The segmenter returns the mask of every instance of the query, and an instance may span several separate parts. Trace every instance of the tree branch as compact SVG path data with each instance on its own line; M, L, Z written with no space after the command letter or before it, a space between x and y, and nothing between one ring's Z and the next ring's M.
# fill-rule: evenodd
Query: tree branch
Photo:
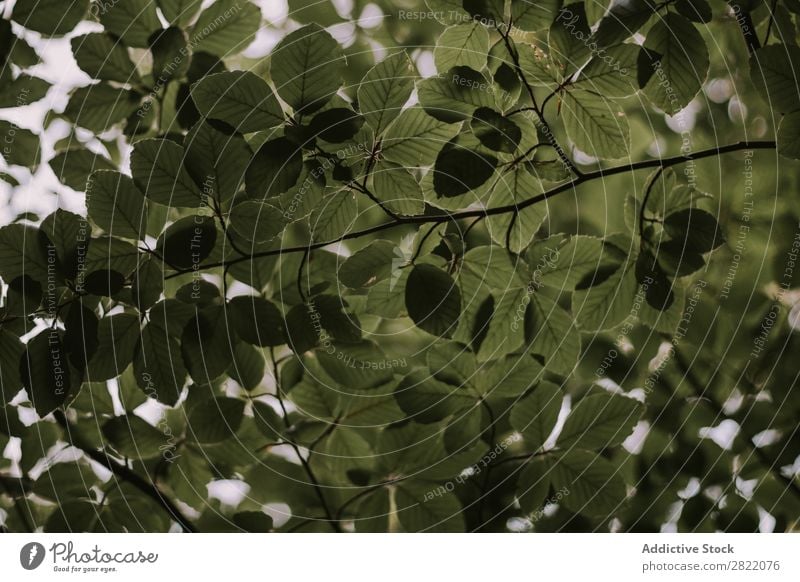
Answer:
M619 174L653 168L666 168L692 161L738 151L762 149L776 149L776 141L743 141L723 146L719 146L668 158L648 160L602 169L584 174L545 192L517 203L486 209L478 209L451 213L406 217L400 217L396 220L345 234L332 240L258 252L246 257L240 257L230 260L200 265L197 270L205 270L254 259L308 251L322 248L348 240L356 239L400 226L447 222L464 219L493 216L517 212L535 204L542 202L585 183ZM166 280L194 271L186 268L166 276Z
M118 478L129 483L158 503L185 532L196 533L196 529L189 519L177 507L158 487L153 481L149 481L128 467L114 460L106 453L94 449L90 444L86 443L76 429L69 422L63 412L57 410L53 413L57 421L69 436L71 445L81 450L90 458L110 471Z

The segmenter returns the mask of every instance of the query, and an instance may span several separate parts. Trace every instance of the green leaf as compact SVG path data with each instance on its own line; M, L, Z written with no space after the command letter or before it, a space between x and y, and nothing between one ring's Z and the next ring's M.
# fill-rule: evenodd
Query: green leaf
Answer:
M210 398L197 403L190 409L187 430L187 434L199 443L204 444L218 443L233 436L240 429L244 416L244 401L231 398Z
M423 369L416 369L402 379L395 390L394 397L399 406L406 416L416 422L423 424L435 423L462 410L469 408L475 405L477 401L477 394L467 389L441 381L431 376Z
M580 322L582 329L594 331L604 329L611 329L624 322L633 322L641 307L643 297L638 296L639 287L631 265L621 266L606 279L591 286L576 290L572 297L572 311L574 319Z
M703 210L692 208L688 208L670 214L664 221L664 230L675 240L684 242L687 249L702 254L712 250L726 242L721 229L714 216Z
M4 24L0 25L0 38L7 38L9 41L0 41L9 43L10 45L8 56L8 60L22 68L34 67L42 62L36 51L27 41L22 38L17 37L15 38L11 29L10 21L6 20Z
M546 0L534 2L527 0L511 0L511 17L513 25L525 31L538 31L548 27L554 20L561 6L561 0Z
M364 123L364 118L348 108L335 108L331 109L327 109L315 115L311 121L308 128L314 138L319 138L330 143L341 143L351 139L358 133Z
M393 374L391 362L374 342L364 341L355 344L339 343L329 344L323 341L323 347L317 351L315 355L318 362L328 375L337 383L350 389L361 390L372 389L391 381Z
M283 317L279 309L271 302L259 296L238 296L231 299L229 303L231 322L240 338L250 344L260 346L278 346L286 343Z
M524 43L519 43L514 45L517 51L521 69L527 82L532 86L547 87L556 87L559 83L559 73L555 66L544 52L540 49ZM506 51L500 54L504 54L503 61L513 66L513 61Z
M86 195L88 215L94 223L111 235L138 240L143 238L146 230L147 222L147 203L142 193L136 186L131 178L115 171L97 171L91 175L86 191Z
M794 112L784 116L779 127L777 139L779 152L782 156L793 159L800 159L800 112Z
M800 78L800 48L792 44L773 44L762 48L754 52L750 58L750 77L756 89L767 102L772 109L782 113L788 113L800 109L800 89L798 89L798 78Z
M415 216L423 213L425 208L423 194L420 186L413 174L400 165L385 161L379 161L371 173L374 194L388 209L397 214L408 216Z
M523 208L518 208L515 213L506 213L489 216L486 220L486 225L493 242L504 247L509 242L509 250L518 254L528 247L539 230L547 214L546 206L534 204ZM512 205L532 197L542 192L541 183L529 172L522 166L517 166L513 171L502 173L492 191L486 207L493 208Z
M266 368L266 363L260 350L243 342L239 342L235 347L233 353L233 362L227 371L228 375L246 390L252 390L259 386L264 379Z
M631 0L627 2L614 3L606 15L601 19L592 39L601 48L607 48L620 43L637 33L654 14L654 7L649 0Z
M599 55L594 55L587 65L581 70L580 75L573 86L583 88L611 98L626 97L633 94L638 90L637 68L642 48L634 44L622 44L610 48Z
M398 486L395 492L395 503L398 521L405 531L410 533L421 532L443 532L455 533L464 531L464 524L463 511L457 497L451 493L447 493L427 499L426 494L435 489L435 486L420 484L416 486L409 483Z
M41 160L40 142L39 136L26 129L22 128L11 122L4 120L0 120L0 139L4 144L0 151L5 162L10 165L24 166L33 169L37 167Z
M180 219L169 226L159 238L156 250L168 266L177 269L188 269L199 265L210 255L214 248L217 240L216 220L210 216L189 216Z
M326 27L336 24L341 23L342 19L333 4L329 2L322 3L317 0L288 0L289 14L291 19L303 24L314 22Z
M151 74L158 84L165 84L171 80L185 76L189 69L191 59L186 34L179 28L171 26L165 29L154 32L150 39L150 51L153 57L153 61Z
M503 398L510 397L518 398L529 389L539 383L544 374L544 369L536 360L527 354L503 357L483 366L483 372L477 376L476 388L479 392L487 397Z
M96 271L116 271L124 276L129 275L137 266L140 260L140 253L136 247L124 240L111 237L102 236L93 239L86 254L84 273L90 274Z
M11 15L12 19L26 28L39 32L47 36L59 36L67 34L73 30L86 14L89 7L89 0L19 0L15 4Z
M48 261L49 254L46 248L47 240L39 230L30 226L19 224L11 224L0 228L0 275L5 282L9 282L23 275L27 275L41 283L48 284L48 272L48 265L53 263Z
M433 170L433 184L436 195L440 197L450 198L458 196L479 188L491 178L499 162L498 158L489 153L485 153L476 142L475 138L467 135L458 137L446 144L437 156Z
M137 110L141 97L139 93L125 89L113 87L105 82L77 89L72 94L64 112L65 116L79 126L87 129L96 133L100 133L129 117Z
M457 134L459 125L442 122L430 116L420 107L413 107L402 111L385 133L382 143L382 155L387 160L408 168L431 165L444 144Z
M403 260L403 256L399 252L397 247L394 243L384 240L376 240L346 259L342 264L339 270L339 280L348 287L358 288L371 286L389 276L397 265L398 259Z
M651 28L643 45L651 53L650 64L652 74L642 90L652 103L672 116L685 107L699 91L705 81L709 68L709 54L704 40L694 25L682 16L669 12Z
M484 146L494 151L511 154L516 151L522 138L522 131L519 126L509 119L491 109L481 107L474 112L471 122L471 130Z
M675 5L677 11L691 21L701 23L709 23L712 19L712 10L707 1L705 0L678 0Z
M199 11L202 4L202 0L157 0L158 6L164 16L171 25L185 27L192 21Z
M142 330L133 368L137 384L148 396L168 405L175 406L180 396L187 373L182 360L180 345L174 333L170 333L167 321L167 303L161 302L152 307L149 313L149 322Z
M554 429L562 406L563 395L558 386L549 382L542 382L531 392L514 405L511 412L510 420L513 427L524 436L528 450L537 451L543 446Z
M206 485L214 479L214 474L211 469L205 453L186 447L181 452L169 469L166 480L179 499L191 507L200 510L207 508L208 504Z
M131 291L135 305L143 312L157 302L162 294L165 280L164 275L163 262L151 256L143 258L138 261L132 276L131 287Z
M361 501L357 503L355 509L354 528L359 533L385 533L389 531L389 520L391 512L390 494L388 488L379 488L367 493Z
M471 20L472 16L464 7L464 0L425 0L425 4L430 8L430 12L422 12L426 18L433 18L442 24L449 25L461 23Z
M234 525L244 532L253 533L267 533L273 530L273 521L270 516L260 511L245 511L234 514L232 520Z
M520 474L516 487L516 496L520 504L521 509L529 513L528 520L535 523L534 518L547 502L551 486L550 461L547 457L531 459Z
M360 112L373 130L376 136L380 136L389 124L400 112L401 107L407 102L413 91L416 72L413 64L404 51L389 56L369 70L362 80L357 93Z
M301 116L314 112L330 100L342 85L342 68L345 64L340 45L331 35L318 25L310 24L287 35L275 48L272 53L271 74L279 95Z
M83 378L87 365L92 358L98 347L98 332L99 320L94 311L80 303L74 303L67 308L66 317L62 316L65 328L64 344L68 361Z
M162 28L158 16L155 2L150 0L127 0L110 3L100 3L98 13L99 19L107 31L119 38L128 46L142 48L150 48L149 40L152 34Z
M284 136L267 142L260 147L251 161L246 171L246 187L248 198L274 197L287 191L297 183L303 169L302 151Z
M87 189L87 183L91 174L96 171L109 170L116 170L115 166L105 157L83 148L76 148L60 152L50 159L49 164L53 172L60 181L76 191L81 192Z
M449 337L453 334L461 312L461 294L457 285L449 274L433 265L419 264L412 269L409 275L405 290L405 303L410 317L419 328L434 335L445 337Z
M590 92L578 90L564 92L561 109L564 125L568 136L581 151L599 159L618 159L628 155L630 135L629 125L621 107L616 103Z
M167 437L164 433L141 418L134 415L126 415L109 419L102 427L102 432L105 437L117 451L126 457L137 459L147 459L156 457L169 448Z
M548 297L539 293L533 293L526 315L525 329L529 344L528 350L545 358L545 367L551 372L565 376L569 375L578 361L581 349L581 339L575 323L569 313Z
M146 139L136 143L131 158L131 169L134 180L144 193L147 199L166 206L187 207L195 208L201 206L206 195L200 190L183 165L185 151L181 146L170 140L164 139Z
M209 123L200 120L188 133L184 141L186 155L184 165L198 186L202 188L205 194L211 194L218 202L224 202L234 197L245 179L245 173L252 153L244 138L235 133L224 133L216 129Z
M260 9L249 1L237 0L217 0L203 11L192 28L190 36L190 44L196 52L203 51L222 57L229 57L246 49L254 39L262 23L262 17Z
M229 226L236 234L252 244L250 249L254 250L271 243L285 228L288 223L284 213L270 203L255 201L245 201L233 207L229 216Z
M438 72L443 73L454 67L461 65L476 70L480 70L486 66L487 56L489 48L489 34L486 28L477 22L448 27L438 38L434 52L434 59Z
M551 58L556 65L562 77L566 79L583 66L591 55L588 40L591 34L583 2L575 2L562 8L549 30L548 43Z
M39 417L43 417L52 412L66 401L70 391L72 378L62 331L53 330L43 332L28 341L20 365L20 373L23 384L33 405Z
M583 397L572 409L558 437L557 443L560 448L565 449L575 448L592 450L613 447L622 443L632 432L638 422L643 410L641 403L636 400L624 396L602 393Z
M358 206L353 193L349 191L341 191L325 198L309 218L311 236L314 241L321 241L332 240L340 237L351 230L358 216Z
M490 108L495 105L494 85L483 73L464 66L458 66L451 69L445 74L425 79L418 84L418 93L420 104L427 114L439 120L449 123L453 123L467 119L472 116L476 109L483 107Z
M91 33L82 36L71 38L72 50L79 67L90 76L96 79L134 84L141 81L136 67L129 57L126 47L119 41L104 33Z
M274 128L284 122L284 115L280 105L270 86L262 79L250 71L231 71L219 73L205 77L193 85L191 95L200 113L212 119L217 119L225 122L239 132L247 133Z
M381 281L370 288L367 297L366 311L371 314L380 316L384 318L397 318L402 317L405 312L404 292L408 276L410 269L398 269L393 271L390 277Z
M87 379L93 382L105 381L121 375L133 360L140 333L140 320L136 315L129 313L118 313L100 319L98 333L98 347L89 364Z
M579 450L573 450L557 459L551 471L553 488L565 491L562 501L563 505L573 512L588 516L604 516L620 509L626 498L626 487L616 467L607 460L592 453Z
M619 266L618 256L610 250L606 248L602 239L586 236L572 236L566 244L544 259L537 266L538 282L558 289L572 290L579 286L583 287L590 286L596 275L609 267L615 268Z
M21 107L43 99L51 86L48 82L40 78L24 74L20 74L16 79L8 83L4 83L0 90L0 107L7 108Z
M25 346L15 334L5 328L0 328L0 400L3 405L10 402L16 395L22 387L20 372L21 359L25 351Z

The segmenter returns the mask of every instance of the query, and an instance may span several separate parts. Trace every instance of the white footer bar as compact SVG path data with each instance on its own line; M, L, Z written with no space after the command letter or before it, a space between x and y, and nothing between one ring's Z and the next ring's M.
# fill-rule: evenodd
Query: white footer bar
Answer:
M202 575L205 581L224 576L229 580L250 580L256 574L259 580L318 580L328 582L400 582L456 579L460 582L496 580L545 580L554 575L570 581L687 580L734 580L761 581L800 580L800 536L789 534L497 534L392 534L193 534L8 534L0 536L0 568L4 581L86 579L123 581L166 580L168 576Z

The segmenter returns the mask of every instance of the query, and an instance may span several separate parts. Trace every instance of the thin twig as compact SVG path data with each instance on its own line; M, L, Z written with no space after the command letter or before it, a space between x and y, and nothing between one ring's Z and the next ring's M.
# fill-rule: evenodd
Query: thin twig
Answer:
M67 433L71 445L81 450L93 460L110 471L117 477L129 483L158 503L181 527L185 532L196 533L196 529L192 523L162 491L158 488L154 482L150 482L128 467L112 459L108 454L95 449L83 439L74 426L69 423L63 412L57 410L54 414L57 421Z

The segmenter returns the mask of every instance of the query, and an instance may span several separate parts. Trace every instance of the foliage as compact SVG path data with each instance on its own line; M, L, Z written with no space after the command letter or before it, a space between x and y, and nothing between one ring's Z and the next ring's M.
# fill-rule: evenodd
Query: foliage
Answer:
M800 510L797 347L797 165L800 158L799 4L794 0L737 4L741 19L721 0L594 2L499 0L355 1L347 16L327 2L288 0L289 21L270 22L247 0L17 1L0 22L0 107L53 106L41 128L1 121L3 174L14 202L32 177L49 172L84 201L81 212L60 208L45 216L10 210L0 232L0 371L1 516L9 531L543 531L757 531L768 513L777 531L796 529ZM63 103L45 98L63 89L36 75L41 45L63 36L91 83L71 89ZM244 499L220 502L218 492L233 480L246 484ZM263 27L279 40L267 55L256 37ZM52 144L50 126L71 127L70 136ZM367 3L383 11L381 24L368 20Z

